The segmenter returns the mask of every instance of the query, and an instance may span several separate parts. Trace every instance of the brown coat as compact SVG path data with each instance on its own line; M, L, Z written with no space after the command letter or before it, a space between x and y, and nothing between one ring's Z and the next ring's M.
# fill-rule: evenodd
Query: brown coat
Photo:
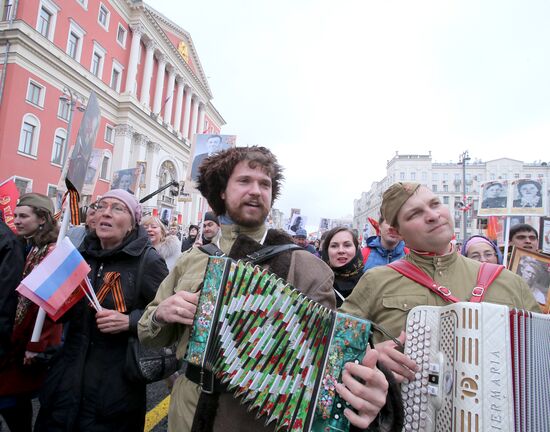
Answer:
M207 255L194 247L179 259L174 269L162 283L153 302L148 305L143 316L138 325L138 331L141 342L157 346L178 342L177 355L181 358L185 355L189 334L189 327L181 325L158 325L152 321L152 317L159 303L177 291L184 290L193 292L197 291L203 279L208 259ZM270 268L276 273L282 270L286 273L286 280L310 298L330 308L335 309L335 296L332 288L333 280L333 273L325 263L307 251L289 252L289 260L284 269ZM168 431L190 431L200 392L199 387L181 375L174 384L170 403ZM222 395L216 423L221 422L222 429L227 432L232 425L237 431L258 430L262 423L255 422L253 416L230 395ZM264 237L266 229L262 227L258 229L249 229L235 225L222 225L220 232L213 242L219 244L220 249L233 257L235 243L238 237L243 234L257 242ZM268 234L265 244L273 244ZM231 413L231 419L224 416L225 412ZM237 416L241 419L246 425L237 420Z

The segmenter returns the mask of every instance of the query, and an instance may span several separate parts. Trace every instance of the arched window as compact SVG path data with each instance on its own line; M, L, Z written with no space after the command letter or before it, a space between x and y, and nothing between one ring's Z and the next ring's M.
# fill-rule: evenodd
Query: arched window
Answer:
M105 150L103 154L100 173L100 178L104 180L109 180L110 178L111 166L112 155L110 151L106 150Z
M55 132L53 145L51 163L58 165L62 165L64 161L63 161L66 150L65 150L67 139L66 130L61 128L57 128Z
M37 155L38 146L40 130L40 123L37 117L31 114L24 114L21 127L20 138L18 148L18 152L22 154L33 156Z
M167 184L177 179L177 171L175 166L172 161L167 160L162 163L160 167L159 174L159 187ZM172 188L168 188L160 193L159 199L162 203L167 204L175 205L177 197L174 197L172 193Z

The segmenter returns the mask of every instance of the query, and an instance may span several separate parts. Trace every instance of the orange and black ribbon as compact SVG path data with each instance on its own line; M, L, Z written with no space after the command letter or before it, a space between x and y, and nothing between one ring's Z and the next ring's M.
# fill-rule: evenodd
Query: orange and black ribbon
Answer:
M59 221L63 212L63 207L65 203L67 197L69 194L69 200L71 219L71 223L74 225L78 225L80 224L79 201L79 195L77 190L70 189L64 194L61 205L61 210L54 215L55 220Z
M114 301L115 309L119 312L123 313L127 312L127 308L125 302L120 279L120 273L116 272L106 272L103 279L103 284L97 293L97 298L100 304L102 304L109 292L111 293Z

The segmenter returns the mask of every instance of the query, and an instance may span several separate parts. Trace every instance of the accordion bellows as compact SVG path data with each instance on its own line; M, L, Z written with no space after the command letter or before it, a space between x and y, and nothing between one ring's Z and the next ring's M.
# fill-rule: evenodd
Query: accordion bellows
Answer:
M337 394L334 383L340 381L343 367L346 362L360 362L367 348L371 330L370 322L333 311L309 299L283 280L261 268L241 261L236 262L228 258L210 257L186 354L186 361L211 372L255 412L258 417L264 416L266 423L276 421L276 430L299 431L348 430L349 423L343 413L346 404Z
M442 307L422 306L413 308L407 318L407 336L405 353L417 362L419 369L415 380L402 384L402 394L405 410L405 431L418 431L481 432L485 431L516 432L550 432L550 315L510 309L506 306L487 303L468 303L464 302Z

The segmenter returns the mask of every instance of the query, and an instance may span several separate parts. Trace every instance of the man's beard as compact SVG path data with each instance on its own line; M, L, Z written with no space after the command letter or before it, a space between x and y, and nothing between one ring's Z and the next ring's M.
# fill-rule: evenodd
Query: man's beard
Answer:
M266 219L269 212L266 208L262 206L262 211L259 217L254 219L250 218L241 217L241 212L237 211L233 211L228 208L226 210L228 215L235 224L243 226L249 228L253 228L262 226L265 222Z

